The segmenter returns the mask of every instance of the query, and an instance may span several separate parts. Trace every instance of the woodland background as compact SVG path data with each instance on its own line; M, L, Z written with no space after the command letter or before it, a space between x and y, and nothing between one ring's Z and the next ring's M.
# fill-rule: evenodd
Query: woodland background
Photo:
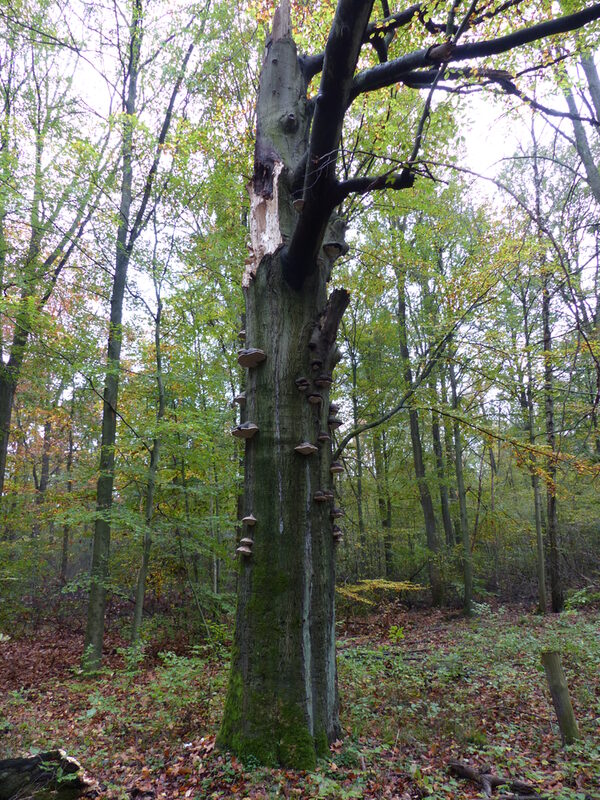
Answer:
M263 2L147 5L136 114L125 116L121 102L127 77L128 10L124 5L51 2L0 4L1 117L0 122L0 395L15 387L0 518L0 631L11 638L56 619L83 630L94 522L108 310L122 195L119 182L123 142L129 134L134 230L123 326L108 614L114 635L130 636L137 574L145 546L150 555L140 650L180 634L218 649L225 641L234 600L242 449L228 433L236 425L242 372L236 362L243 311L241 285L248 238L246 184L252 171L255 89L272 7ZM566 37L509 57L513 69L536 83L530 102L479 86L467 79L458 92L439 92L423 146L423 177L411 189L347 203L350 251L337 265L334 281L352 292L343 324L334 394L342 421L333 446L344 468L335 492L344 512L337 564L340 615L375 609L383 598L415 606L428 605L427 566L433 559L442 577L441 605L458 608L473 596L469 611L485 615L498 600L559 609L594 605L600 598L599 505L600 300L599 147L600 88L591 39L577 59L567 59L576 39ZM367 170L377 155L390 165L421 112L417 94L393 88L383 103L366 95L357 103L344 135L344 168L348 175ZM475 143L464 120L480 113L517 145L512 152L485 153L490 166L482 178L472 170ZM334 3L296 4L293 11L299 45L321 50ZM160 132L176 80L181 80L166 138Z
M564 590L597 593L598 549L597 479L600 468L598 319L600 294L598 256L597 127L542 113L512 98L467 98L478 89L466 82L460 93L441 94L427 130L424 161L435 180L419 180L414 189L353 202L347 209L352 247L334 276L354 297L344 321L335 397L343 423L333 444L345 469L337 485L345 537L337 552L339 585L377 577L423 584L432 552L443 573L449 603L461 601L465 531L477 595L532 599L536 593L536 498L543 546L554 548ZM241 451L228 433L237 420L233 399L243 378L236 361L242 309L241 280L247 240L245 183L251 171L254 89L270 7L211 4L204 7L148 8L132 146L133 217L138 209L157 150L160 127L184 49L195 44L138 236L133 242L125 305L110 587L114 597L130 602L144 536L151 529L152 552L148 583L151 603L188 615L190 602L209 613L231 603ZM0 536L3 626L35 617L50 595L64 602L85 592L93 523L109 295L118 225L120 138L125 122L120 106L127 27L126 9L50 4L24 6L21 19L2 10L3 104L0 197L0 257L3 381L16 384L6 467ZM365 169L376 150L390 159L417 111L412 94L392 89L384 107L365 96L346 136L344 161L347 171ZM561 69L569 40L538 58L560 62L540 70L536 102L566 113L568 101L586 119L596 115L597 74L591 57ZM469 154L485 160L461 119L466 102L472 115L486 114L493 142L497 129L519 133L519 148L498 158L483 180L469 170ZM319 49L320 20L332 11L326 4L294 10L301 43ZM145 512L151 449L158 439L160 448L151 513ZM423 463L416 480L408 411L418 420ZM427 540L418 485L430 495L436 541ZM555 499L558 530L548 531L548 496Z

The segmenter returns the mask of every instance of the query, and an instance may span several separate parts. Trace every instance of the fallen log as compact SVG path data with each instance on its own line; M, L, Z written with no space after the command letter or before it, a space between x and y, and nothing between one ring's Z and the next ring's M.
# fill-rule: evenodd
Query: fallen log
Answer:
M87 777L78 761L68 756L61 748L28 757L20 757L0 760L0 800L14 800L21 798L63 800L73 800L86 794L89 798L94 790L94 782Z
M508 786L514 794L510 795L503 795L503 798L511 798L511 800L549 800L544 795L540 795L535 786L521 781L492 774L489 766L476 769L462 762L452 761L449 765L449 770L458 777L472 781L482 788L486 797L491 797L493 790L501 786Z

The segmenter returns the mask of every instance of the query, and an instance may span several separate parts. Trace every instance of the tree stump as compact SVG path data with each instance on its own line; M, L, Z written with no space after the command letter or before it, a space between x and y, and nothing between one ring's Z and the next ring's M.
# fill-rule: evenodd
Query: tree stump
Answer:
M85 793L89 793L93 786L92 782L86 777L82 768L77 760L68 756L61 748L32 756L0 760L0 800L16 800L17 797L23 800L30 798L34 800L69 800L80 797Z

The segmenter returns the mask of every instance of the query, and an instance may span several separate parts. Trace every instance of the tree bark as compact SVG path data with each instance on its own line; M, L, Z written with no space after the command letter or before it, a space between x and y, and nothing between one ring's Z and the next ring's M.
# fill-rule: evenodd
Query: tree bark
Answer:
M392 537L391 531L392 525L392 504L389 490L387 456L385 440L385 432L379 432L375 431L373 435L373 447L380 522L383 532L383 540L385 575L388 580L394 580L395 572L393 560Z
M433 604L439 606L443 604L444 588L439 562L439 544L434 509L431 495L427 481L420 433L418 412L412 405L409 410L409 422L414 468L424 520L427 545L429 552L428 565L430 585ZM406 303L404 281L404 277L398 274L398 313L400 344L400 350L404 368L404 377L407 388L412 386L412 373L407 334Z
M549 570L552 612L558 613L563 610L564 600L560 567L560 557L558 537L558 528L556 486L556 464L554 455L556 447L554 416L554 398L552 358L552 339L550 323L550 295L547 276L543 276L542 311L544 362L544 385L546 440L551 452L548 462L547 470L548 474L547 483L547 515L546 522L549 550Z
M523 328L525 347L527 381L519 395L519 400L524 417L524 425L530 445L535 445L535 433L534 429L535 415L533 396L533 369L531 355L531 331L529 321L529 311L527 294L526 290L522 288L520 297L523 314ZM531 457L532 463L530 470L532 488L534 503L534 519L536 535L536 562L538 586L538 599L539 609L542 614L546 613L547 607L544 542L543 537L542 508L540 484L535 455L532 451ZM521 383L525 384L524 377L520 369L517 374Z
M47 419L44 423L40 475L39 481L34 479L36 485L35 504L36 508L32 532L34 538L40 535L40 515L48 486L50 474L50 440L52 425L51 420Z
M75 387L73 384L69 420L68 447L66 465L66 471L67 481L66 490L69 495L72 493L73 487L72 473L74 449L74 437L73 433L75 402ZM70 524L65 522L63 528L60 570L60 583L65 584L67 580L68 565L70 541Z
M123 304L127 273L131 254L131 245L128 239L132 199L133 169L133 133L139 73L139 60L142 30L142 11L141 0L134 0L130 30L130 55L128 71L123 138L121 147L122 171L115 265L110 304L110 323L107 350L107 366L103 402L99 471L96 496L96 516L93 541L90 590L82 668L87 672L95 672L101 665L106 601L106 583L108 578L111 528L110 517L114 479L114 472L120 361L122 341L122 324Z
M362 451L360 435L357 435L355 439L356 457L356 476L357 480L356 493L359 538L359 542L362 559L363 570L366 566L368 556L363 507L363 476ZM352 388L353 427L357 428L359 423L358 412L357 364L357 353L352 349L351 354Z
M143 0L134 0L129 33L129 54L124 89L124 115L121 148L122 172L114 274L111 296L110 319L107 353L107 367L104 392L99 473L98 479L88 615L82 666L87 673L98 669L101 662L106 600L106 584L108 576L111 528L110 518L113 492L118 394L122 332L123 301L128 268L135 242L149 222L148 205L150 201L160 160L170 128L174 107L193 49L190 44L182 61L171 93L158 138L153 159L144 181L140 201L134 218L132 213L134 148L133 133L136 124L138 83L140 75L140 52L143 33ZM155 206L160 198L154 198Z
M6 364L0 364L0 497L4 492L4 486L6 473L8 449L13 407L16 390L26 349L29 333L29 327L27 323L27 318L23 313L19 313L16 319L9 359Z
M258 432L245 445L244 514L255 516L257 524L243 528L244 538L252 538L251 555L241 555L236 623L229 687L218 742L244 758L252 757L265 764L281 764L310 770L328 750L328 744L339 735L334 610L334 538L332 534L331 502L314 502L315 492L332 489L330 444L317 441L319 432L328 430L329 389L313 383L321 375L330 375L338 358L334 338L350 296L338 289L327 299L326 285L332 262L322 250L315 266L294 261L282 265L280 243L289 236L297 212L292 205L293 170L306 152L310 114L306 99L307 80L289 32L289 9L278 10L265 55L259 89L254 180L250 189L253 251L244 279L246 307L246 348L262 349L267 359L247 372L245 418L258 426ZM319 447L312 455L302 455L294 449L304 441ZM307 378L308 392L298 391L296 379ZM320 403L307 402L309 393L323 397ZM298 274L291 276L291 264Z
M448 485L441 438L439 415L436 409L432 409L432 438L435 457L439 489L441 514L447 547L452 547L454 543L454 534L450 509ZM436 388L434 383L433 388Z
M154 514L154 496L160 455L161 441L160 431L154 435L148 468L146 488L144 522L144 535L141 564L138 573L131 637L132 644L136 644L138 640L142 621L146 587L146 582L152 544L152 525ZM155 289L157 293L157 306L154 329L156 378L157 390L157 404L156 423L159 427L165 413L166 401L162 367L161 335L162 303L155 277Z
M571 744L580 737L579 731L570 698L568 688L559 653L555 651L543 651L541 657L557 717L563 744Z
M552 611L557 613L563 610L564 602L560 566L556 490L556 462L555 457L556 445L554 411L554 388L552 358L552 335L550 315L550 305L551 301L549 265L546 260L541 234L543 227L541 198L542 186L542 177L540 173L538 161L538 143L532 128L533 150L533 159L532 164L534 177L536 219L538 223L542 293L542 321L543 355L545 420L546 442L550 450L547 466L546 489L546 529L549 551L549 571Z
M264 363L249 372L246 393L246 418L258 425L259 432L246 443L245 472L245 514L253 514L258 522L243 532L254 539L251 557L243 557L239 582L235 641L229 690L219 742L245 757L252 755L262 763L311 768L328 749L328 743L339 734L335 656L334 581L334 543L330 518L331 504L314 502L314 492L331 488L330 448L323 444L314 455L302 456L293 449L303 441L316 443L319 430L327 429L328 391L324 391L321 407L310 404L294 383L298 377L313 375L310 364L314 352L308 346L315 319L313 308L326 305L324 275L311 276L299 296L283 279L278 256L264 258L250 287L246 291L246 326L248 342L268 353Z
M464 587L464 598L463 609L466 616L472 616L472 593L473 589L472 564L466 494L463 467L463 453L459 420L455 417L453 426L455 453L455 464L459 503ZM449 362L449 374L451 387L452 407L456 413L458 409L458 399L456 378L453 362Z

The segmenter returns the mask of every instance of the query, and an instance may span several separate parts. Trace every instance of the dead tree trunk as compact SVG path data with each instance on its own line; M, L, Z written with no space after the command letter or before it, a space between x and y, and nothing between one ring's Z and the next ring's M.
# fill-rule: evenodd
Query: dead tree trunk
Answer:
M246 758L310 769L339 730L336 687L334 597L334 544L341 534L332 523L339 512L332 507L331 484L332 469L328 429L340 424L329 408L329 386L337 355L334 339L349 297L343 289L326 296L333 261L346 250L336 210L349 195L412 187L430 104L426 102L411 148L398 173L337 175L338 161L345 115L359 95L401 82L413 87L436 85L446 62L496 54L561 31L577 29L600 16L598 7L489 40L463 45L455 43L470 21L471 9L451 42L388 59L388 49L398 27L410 23L420 6L369 24L373 3L360 0L338 0L324 54L299 58L290 31L289 0L281 0L267 45L259 87L254 173L250 189L250 225L253 250L245 275L247 341L238 361L247 368L246 419L233 433L245 440L245 526L238 550L242 559L231 675L219 742ZM383 63L356 72L362 45L372 45ZM441 580L436 559L431 559L434 594L440 595ZM308 102L307 86L321 72L318 94ZM430 550L438 549L430 535Z
M232 431L236 436L251 433L254 424L257 432L246 440L244 510L246 522L243 531L235 639L229 688L219 742L244 757L252 756L267 764L281 763L309 769L339 733L335 648L334 563L335 534L329 429L337 423L329 408L330 376L339 356L334 340L349 297L343 289L326 296L332 258L344 249L343 239L332 230L316 266L298 288L286 279L280 244L286 240L302 203L294 203L294 169L307 149L310 111L306 98L307 80L289 32L289 12L276 15L272 39L266 50L259 90L255 171L251 191L253 254L245 276L246 340L239 363L248 365L257 349L258 366L248 366L245 394L245 423Z

